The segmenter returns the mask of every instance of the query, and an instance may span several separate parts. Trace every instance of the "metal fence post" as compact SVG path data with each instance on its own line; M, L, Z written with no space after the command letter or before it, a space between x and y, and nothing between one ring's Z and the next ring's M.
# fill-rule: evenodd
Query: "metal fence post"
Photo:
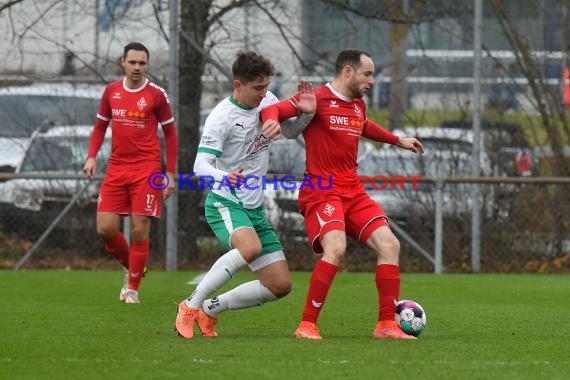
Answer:
M474 60L473 83L473 176L480 176L480 158L481 138L480 134L481 124L481 38L482 16L482 0L474 0ZM480 189L480 184L474 184L472 192L472 219L471 256L471 271L475 273L480 272L481 248L480 240L481 230Z
M434 263L434 273L441 274L443 269L442 259L442 255L443 225L443 190L444 182L442 178L436 178L435 217L435 239L434 246L435 244Z
M169 27L169 59L170 63L169 84L169 94L172 110L176 123L178 122L178 87L179 77L178 72L179 68L178 63L178 39L179 35L178 24L179 15L178 8L178 0L170 0ZM177 231L178 201L176 189L166 203L166 271L177 271L177 245L178 239Z

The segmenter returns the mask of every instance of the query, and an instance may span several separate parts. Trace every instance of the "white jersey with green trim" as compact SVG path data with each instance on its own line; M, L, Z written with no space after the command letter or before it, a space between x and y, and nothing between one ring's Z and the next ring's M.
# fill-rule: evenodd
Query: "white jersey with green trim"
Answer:
M233 190L226 176L222 179L217 178L211 186L214 193L234 202L243 204L244 208L255 208L261 206L263 201L263 189L262 178L267 174L269 159L269 150L270 140L263 135L261 129L260 113L263 108L279 101L272 93L268 92L258 107L254 108L247 108L239 104L231 97L224 99L212 110L207 118L198 149L198 153L208 153L215 156L215 168L228 173L241 167L246 178L246 183ZM202 175L201 180L203 185L207 179Z

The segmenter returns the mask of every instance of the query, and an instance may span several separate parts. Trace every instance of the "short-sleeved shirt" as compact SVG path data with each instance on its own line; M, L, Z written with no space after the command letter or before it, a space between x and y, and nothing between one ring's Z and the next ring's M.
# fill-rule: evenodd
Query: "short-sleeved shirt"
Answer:
M240 105L231 97L222 100L211 112L206 120L204 129L198 149L198 153L209 153L216 156L215 167L227 173L242 167L244 176L252 178L249 188L244 186L234 189L228 186L229 182L216 182L212 184L212 191L216 194L233 202L242 204L246 208L252 209L259 207L263 201L263 191L262 186L254 181L255 177L261 178L266 175L268 169L270 140L263 135L261 129L260 113L263 108L271 104L277 103L278 99L269 90L258 107L251 108Z
M109 164L110 169L116 165L124 165L146 167L161 162L160 143L157 131L159 123L162 125L171 124L174 120L165 90L147 79L139 89L131 89L125 86L125 78L107 85L103 94L97 117L102 120L112 122L112 149Z

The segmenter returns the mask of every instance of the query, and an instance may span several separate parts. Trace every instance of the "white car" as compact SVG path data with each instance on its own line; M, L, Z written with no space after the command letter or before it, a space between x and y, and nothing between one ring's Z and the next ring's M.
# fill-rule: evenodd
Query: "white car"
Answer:
M32 234L45 229L75 194L83 189L89 182L83 175L82 170L87 154L90 136L93 126L72 126L70 127L54 127L45 132L39 132L35 134L27 149L23 160L16 169L16 173L25 176L42 176L42 178L16 178L0 183L0 208L1 222L9 231L19 227L23 232ZM97 203L99 182L93 181L77 201L78 205L84 207L94 207ZM109 128L104 142L97 157L98 167L98 172L103 173L110 154L111 145L110 143L111 129ZM86 222L69 224L70 218L64 218L62 228L87 228ZM61 178L66 176L79 178Z
M14 172L16 168L21 162L31 138L36 131L43 130L56 126L90 125L94 124L100 98L103 91L103 85L93 85L62 83L49 83L23 86L13 86L0 88L0 172Z

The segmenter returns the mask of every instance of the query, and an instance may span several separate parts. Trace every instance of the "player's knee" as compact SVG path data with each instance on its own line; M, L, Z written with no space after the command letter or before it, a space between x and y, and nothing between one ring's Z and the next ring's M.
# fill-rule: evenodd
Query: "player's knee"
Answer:
M382 258L387 259L392 261L396 260L397 261L399 257L400 247L400 243L398 239L393 235L391 237L383 239L383 240L380 244L380 250L379 254Z
M141 241L145 240L149 238L149 230L143 227L132 227L132 231L131 231L133 239L136 240Z
M252 240L254 241L250 241L245 244L241 245L238 249L246 261L250 262L257 258L261 255L262 251L262 246L260 241L258 240Z
M104 240L108 240L114 236L119 232L118 229L114 228L113 226L103 225L98 225L97 228L97 233L100 238Z
M286 280L284 280L276 282L270 285L269 289L273 295L274 295L278 298L282 298L289 294L291 292L292 288L292 284L290 279Z
M328 243L324 249L323 258L332 263L337 263L343 258L346 251L346 240L336 240Z

